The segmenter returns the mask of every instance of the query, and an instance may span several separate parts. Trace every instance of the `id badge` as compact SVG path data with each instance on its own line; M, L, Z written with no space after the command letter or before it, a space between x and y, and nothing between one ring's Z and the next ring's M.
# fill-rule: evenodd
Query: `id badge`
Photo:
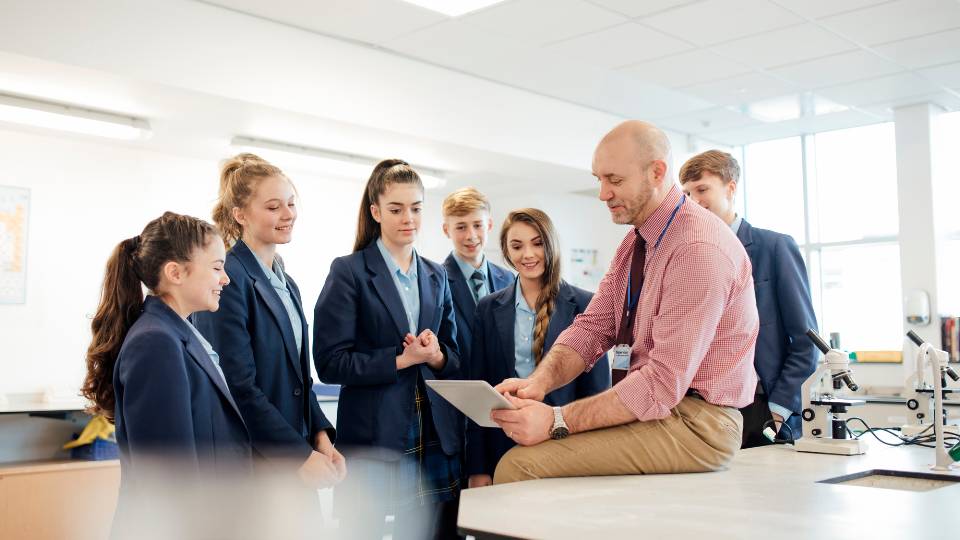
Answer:
M620 382L627 374L630 368L631 346L622 344L616 346L614 349L614 356L612 370L612 382L614 385Z

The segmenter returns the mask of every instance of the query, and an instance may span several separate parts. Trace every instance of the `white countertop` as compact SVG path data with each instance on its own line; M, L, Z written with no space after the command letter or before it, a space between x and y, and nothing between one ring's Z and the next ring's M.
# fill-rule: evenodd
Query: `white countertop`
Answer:
M891 449L872 439L867 453L860 456L840 456L794 452L793 447L778 445L739 451L729 470L715 473L554 479L523 482L462 491L458 523L462 532L484 537L604 540L619 538L782 539L873 538L923 539L960 537L960 532L951 527L960 508L960 483L923 492L818 483L823 480L874 469L933 473L928 469L934 458L933 449L912 446ZM960 479L960 470L946 474Z

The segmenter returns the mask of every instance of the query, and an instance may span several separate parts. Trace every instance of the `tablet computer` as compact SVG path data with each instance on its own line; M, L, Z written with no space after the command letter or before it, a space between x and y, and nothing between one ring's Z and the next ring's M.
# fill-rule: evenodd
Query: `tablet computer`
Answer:
M482 380L426 380L425 384L480 426L498 428L500 427L490 419L491 410L504 409L516 409L516 407L488 383Z

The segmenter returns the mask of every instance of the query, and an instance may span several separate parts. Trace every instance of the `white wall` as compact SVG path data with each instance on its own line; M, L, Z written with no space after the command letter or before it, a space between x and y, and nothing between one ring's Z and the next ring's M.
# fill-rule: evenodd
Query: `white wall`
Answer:
M84 355L89 342L89 319L96 310L105 261L118 241L138 234L146 223L167 209L208 219L217 192L218 158L201 159L134 149L114 143L0 130L0 185L22 186L31 189L26 304L0 306L0 394L52 391L59 394L75 395L85 373ZM279 250L301 288L308 318L312 319L312 308L334 257L348 253L352 248L359 198L364 186L354 182L291 173L300 194L300 214L293 242ZM443 195L428 192L422 240L424 255L435 258L446 256L448 245L440 230L439 205Z

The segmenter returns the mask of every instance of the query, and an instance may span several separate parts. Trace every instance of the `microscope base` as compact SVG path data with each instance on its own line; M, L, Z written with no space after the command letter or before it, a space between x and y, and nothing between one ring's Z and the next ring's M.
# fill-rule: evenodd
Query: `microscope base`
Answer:
M901 434L905 437L916 437L922 433L925 435L934 435L935 432L931 424L909 424L901 426ZM960 426L950 424L943 426L944 435L952 434L960 436Z
M857 439L836 439L814 438L805 436L794 443L795 450L799 452L805 452L840 455L857 455L866 453L867 446L865 442Z

